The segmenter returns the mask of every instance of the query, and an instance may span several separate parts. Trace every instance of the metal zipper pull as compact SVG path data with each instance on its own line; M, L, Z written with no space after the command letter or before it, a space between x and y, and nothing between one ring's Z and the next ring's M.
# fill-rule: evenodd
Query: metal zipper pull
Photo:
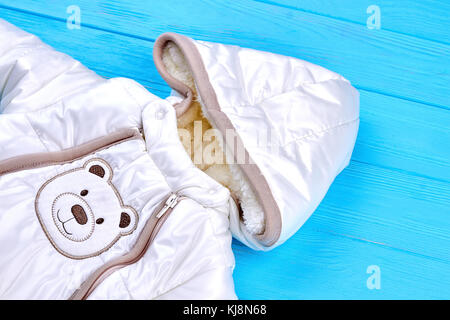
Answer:
M161 227L165 222L166 219L159 219L166 214L170 214L170 211L181 201L187 197L183 196L179 196L175 193L171 193L165 202L164 205L156 215L157 221L153 221L153 223L145 225L140 237L144 234L146 238L146 241L141 241L138 239L136 246L131 250L134 251L135 247L139 248L139 251L133 252L130 256L131 251L123 256L117 258L118 261L109 265L107 264L102 267L85 281L80 288L75 291L70 298L72 300L77 300L79 299L86 300L89 296L102 281L116 270L137 262L142 258L158 233ZM152 213L152 218L153 216L155 213ZM158 206L161 207L162 203Z
M166 201L164 206L161 210L156 216L157 219L161 218L170 208L174 208L177 203L179 199L179 196L176 194L171 194L171 195Z

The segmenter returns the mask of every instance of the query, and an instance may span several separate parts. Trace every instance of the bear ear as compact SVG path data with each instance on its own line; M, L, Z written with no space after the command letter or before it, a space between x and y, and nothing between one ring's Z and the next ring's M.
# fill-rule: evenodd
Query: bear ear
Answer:
M126 235L130 234L136 229L138 221L138 217L137 213L133 208L129 207L122 207L120 218L119 227L121 235Z
M109 164L105 161L101 159L97 158L93 159L92 159L85 163L84 167L86 171L99 177L107 181L111 181L112 179L112 169Z

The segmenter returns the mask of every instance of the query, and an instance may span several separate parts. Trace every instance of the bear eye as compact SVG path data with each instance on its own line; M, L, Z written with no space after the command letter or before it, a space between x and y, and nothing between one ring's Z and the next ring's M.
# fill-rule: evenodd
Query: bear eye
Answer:
M82 190L80 194L82 196L86 196L88 194L88 190Z
M102 218L98 218L96 221L97 224L102 224L104 221L104 219Z

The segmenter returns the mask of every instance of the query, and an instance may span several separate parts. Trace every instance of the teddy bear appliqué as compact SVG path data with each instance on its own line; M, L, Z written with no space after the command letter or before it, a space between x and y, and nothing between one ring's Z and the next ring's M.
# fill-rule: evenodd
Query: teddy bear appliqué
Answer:
M95 158L87 161L82 167L63 172L44 183L38 192L35 203L36 214L47 237L58 252L72 259L82 259L96 256L106 251L121 237L131 234L137 228L138 216L136 210L129 206L124 205L120 195L112 183L113 171L111 167L104 159Z

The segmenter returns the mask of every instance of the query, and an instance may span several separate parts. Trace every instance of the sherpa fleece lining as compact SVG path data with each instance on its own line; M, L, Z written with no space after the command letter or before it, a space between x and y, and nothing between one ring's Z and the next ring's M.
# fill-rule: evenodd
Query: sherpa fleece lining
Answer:
M202 104L199 100L192 75L182 53L178 47L172 42L168 42L163 51L163 61L168 72L173 76L189 86L193 93L193 99L191 104L187 110L177 118L177 123L181 142L195 164L198 168L229 189L237 205L241 207L240 216L244 221L246 229L253 235L262 233L265 227L264 212L241 170L233 163L232 159L227 160L227 156L231 158L229 153L224 154L223 140L220 133L214 132L211 137L212 126L204 115ZM208 161L202 158L203 150L209 150L213 157L212 161ZM197 137L203 137L199 142ZM189 135L183 134L188 131Z
M215 92L210 82L200 54L189 38L173 33L165 33L156 40L153 53L156 67L163 78L170 86L185 98L182 102L174 105L179 121L193 104L198 89L198 98L201 105L203 114L211 124L223 134L228 130L233 130L236 134L234 147L245 151L245 159L248 159L246 164L234 165L234 161L230 161L227 169L231 171L232 181L239 183L232 183L228 186L239 199L243 212L244 226L263 246L270 246L278 241L281 231L281 216L280 211L267 182L257 166L251 159L239 136L228 117L221 110ZM168 44L179 49L181 57L173 57L185 65L178 66L179 72L175 75L171 74L168 59L164 59ZM236 158L235 150L230 150Z

